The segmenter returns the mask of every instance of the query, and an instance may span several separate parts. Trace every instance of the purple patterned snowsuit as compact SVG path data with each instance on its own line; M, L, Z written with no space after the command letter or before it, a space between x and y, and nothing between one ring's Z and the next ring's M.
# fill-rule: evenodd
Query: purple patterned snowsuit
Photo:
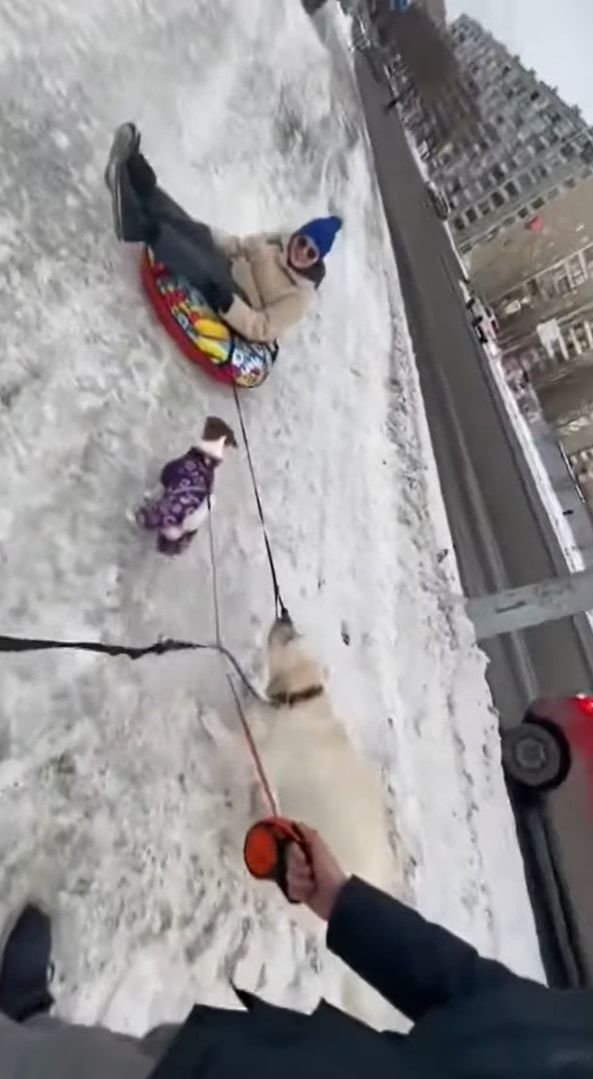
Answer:
M169 555L175 555L184 551L191 541L196 532L191 531L184 534L178 539L169 539L165 534L165 530L170 527L181 526L187 517L201 507L212 491L215 469L220 462L206 454L196 447L192 447L183 457L171 461L163 468L160 479L164 491L160 498L139 508L136 515L138 523L147 530L158 531L157 546L159 552Z

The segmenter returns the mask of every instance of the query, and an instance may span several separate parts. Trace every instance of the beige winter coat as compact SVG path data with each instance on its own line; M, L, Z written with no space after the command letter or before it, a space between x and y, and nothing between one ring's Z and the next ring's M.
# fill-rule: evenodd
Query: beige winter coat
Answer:
M232 262L232 276L248 299L248 303L238 296L224 315L225 321L247 340L273 342L286 330L301 319L311 304L316 286L305 277L289 267L286 252L290 236L260 234L242 238L215 233L215 240Z

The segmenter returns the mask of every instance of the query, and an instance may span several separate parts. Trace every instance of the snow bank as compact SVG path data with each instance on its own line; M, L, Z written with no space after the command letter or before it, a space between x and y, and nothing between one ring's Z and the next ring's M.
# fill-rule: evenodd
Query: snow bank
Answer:
M180 561L161 560L124 519L167 458L189 446L210 411L236 424L232 398L181 359L147 311L137 280L137 253L114 244L101 174L113 127L125 117L136 119L163 184L196 215L229 230L246 231L301 221L329 208L344 213L347 226L334 251L317 312L285 341L272 381L243 400L258 475L287 602L329 667L335 701L355 741L381 766L406 866L401 892L482 947L526 971L541 971L512 822L499 767L497 726L469 625L442 601L456 574L442 550L449 543L402 306L354 84L331 12L313 28L297 0L180 0L170 11L156 0L101 0L92 6L18 0L5 12L1 62L3 171L0 175L0 294L5 336L0 415L4 496L0 540L4 632L149 644L163 634L208 641L213 633L207 532ZM133 1030L182 1014L195 998L231 1003L230 979L287 1004L310 1007L320 992L321 941L301 934L278 895L252 889L239 858L252 775L219 661L195 653L139 661L57 653L4 657L0 740L0 910L3 916L27 894L41 895L57 919L58 999L63 1014ZM263 679L263 643L272 615L270 583L244 458L237 453L220 471L215 525L224 638L256 680Z
M585 560L576 543L574 534L569 522L563 513L561 505L527 422L521 411L518 403L505 375L500 350L495 350L490 355L492 369L502 398L537 486L541 498L571 573L576 572L586 568Z

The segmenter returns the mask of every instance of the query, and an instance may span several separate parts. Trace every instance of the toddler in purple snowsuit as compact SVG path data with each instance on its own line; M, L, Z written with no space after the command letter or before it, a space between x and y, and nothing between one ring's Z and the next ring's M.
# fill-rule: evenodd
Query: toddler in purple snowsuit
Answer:
M158 499L144 504L136 513L136 520L145 529L157 532L157 550L171 556L179 554L185 550L201 525L206 519L211 506L215 471L222 460L226 446L237 447L235 437L229 426L217 417L208 417L205 424L202 439L182 457L171 461L163 468L160 479L164 491Z

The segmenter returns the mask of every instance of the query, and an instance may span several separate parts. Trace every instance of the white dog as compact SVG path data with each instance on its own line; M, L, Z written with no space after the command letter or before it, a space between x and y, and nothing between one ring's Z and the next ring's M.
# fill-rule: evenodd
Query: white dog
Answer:
M393 891L397 881L395 857L389 841L384 795L380 778L352 745L344 727L334 715L320 665L307 654L302 641L289 619L276 621L269 635L268 652L270 676L268 696L274 708L254 710L251 716L252 727L267 775L278 801L281 816L306 823L318 831L345 870L389 891ZM341 999L335 1002L357 1017L374 1026L395 1026L395 1012L373 991L340 963Z

